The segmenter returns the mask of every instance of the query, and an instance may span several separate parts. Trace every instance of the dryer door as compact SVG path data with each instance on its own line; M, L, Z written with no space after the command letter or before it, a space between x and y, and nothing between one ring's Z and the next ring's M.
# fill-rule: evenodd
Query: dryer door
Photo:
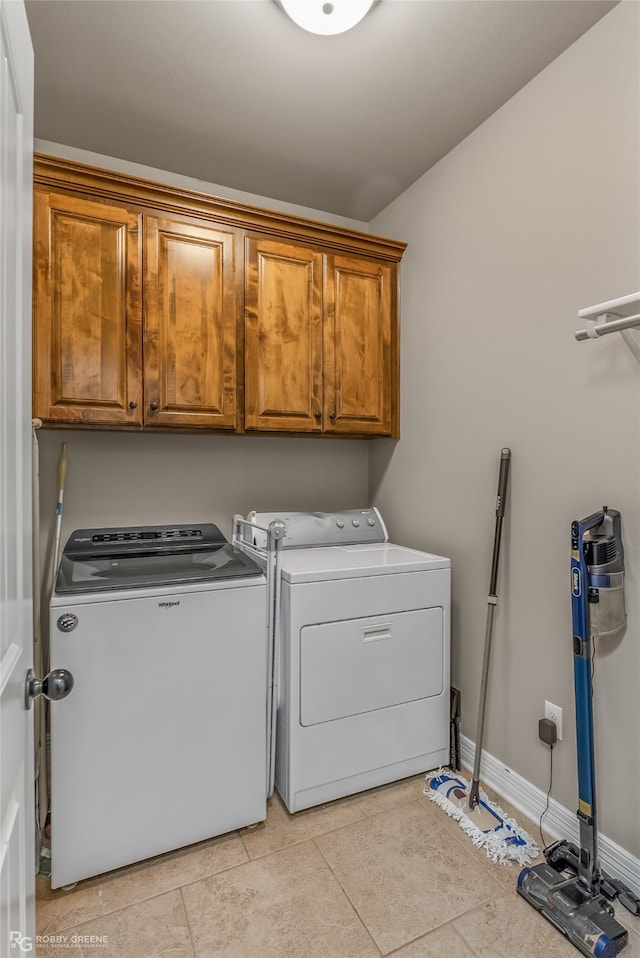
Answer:
M444 619L442 607L424 609L308 626L301 629L301 674L300 721L302 726L309 726L397 705L441 694L444 686Z

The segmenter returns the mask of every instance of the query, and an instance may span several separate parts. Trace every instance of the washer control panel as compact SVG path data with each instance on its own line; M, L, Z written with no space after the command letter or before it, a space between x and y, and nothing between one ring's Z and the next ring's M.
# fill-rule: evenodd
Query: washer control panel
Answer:
M271 522L277 519L283 521L287 530L282 542L283 548L304 548L347 544L351 545L384 542L388 541L387 531L379 511L374 507L366 509L343 510L337 513L305 512L277 513L250 513L247 518L261 528L267 528ZM256 544L262 545L262 537L257 533L255 539Z

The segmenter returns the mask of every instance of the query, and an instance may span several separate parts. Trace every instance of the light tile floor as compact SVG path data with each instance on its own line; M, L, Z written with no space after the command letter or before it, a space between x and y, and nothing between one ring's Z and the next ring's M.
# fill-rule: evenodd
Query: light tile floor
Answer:
M482 849L475 848L459 826L423 795L424 776L420 776L290 816L276 795L270 802L267 822L80 883L74 889L51 891L48 878L38 876L38 958L378 958L389 955L401 958L575 958L580 953L515 893L518 868L492 864ZM640 921L618 907L615 914L630 931L625 958L640 958ZM500 800L501 806L539 841L539 829Z

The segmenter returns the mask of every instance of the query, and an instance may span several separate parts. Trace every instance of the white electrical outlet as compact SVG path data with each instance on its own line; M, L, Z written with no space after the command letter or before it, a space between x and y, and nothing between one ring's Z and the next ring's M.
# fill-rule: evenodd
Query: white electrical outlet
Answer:
M545 700L544 707L544 717L554 722L556 726L557 737L558 741L562 740L562 715L563 711L562 708L550 702Z

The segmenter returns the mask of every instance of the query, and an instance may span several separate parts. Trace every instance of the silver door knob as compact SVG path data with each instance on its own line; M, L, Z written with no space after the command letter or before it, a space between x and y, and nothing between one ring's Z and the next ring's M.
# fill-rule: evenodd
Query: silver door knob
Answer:
M25 708L30 709L34 698L42 694L50 701L57 701L64 698L72 691L74 684L74 677L67 669L56 669L51 671L41 680L37 679L33 670L28 669L25 685Z

